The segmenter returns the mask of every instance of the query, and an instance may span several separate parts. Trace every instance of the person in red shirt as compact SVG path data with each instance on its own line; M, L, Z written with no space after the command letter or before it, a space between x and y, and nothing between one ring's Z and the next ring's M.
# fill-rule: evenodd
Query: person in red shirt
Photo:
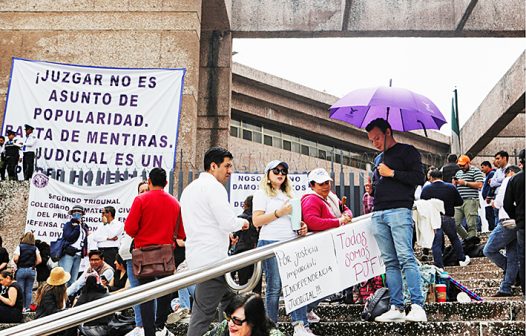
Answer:
M170 244L174 245L174 234L178 225L176 239L185 239L184 229L180 217L180 206L178 201L172 196L163 190L167 183L166 171L161 168L153 168L149 174L148 183L150 191L139 195L135 198L125 223L125 232L134 239L134 247L139 248L153 245L166 244ZM156 299L157 308L155 319L154 316L154 302L151 301L141 304L141 315L143 323L145 336L166 336L173 335L165 326L170 307L170 296L168 295ZM139 281L142 284L149 283L162 277L140 278Z

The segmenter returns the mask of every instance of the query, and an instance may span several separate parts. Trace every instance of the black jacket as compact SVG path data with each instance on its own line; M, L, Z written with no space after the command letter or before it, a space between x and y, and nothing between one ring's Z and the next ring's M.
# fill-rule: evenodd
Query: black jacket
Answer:
M519 173L511 178L507 185L503 203L503 207L510 217L516 220L517 227L521 229L525 229L525 203L524 199L525 195L525 187L524 170Z
M236 232L235 236L239 237L239 240L236 246L235 250L235 254L250 250L255 248L259 238L259 232L257 228L253 225L252 218L252 209L246 209L242 214L237 217L245 219L249 222L249 229L244 231L242 230Z

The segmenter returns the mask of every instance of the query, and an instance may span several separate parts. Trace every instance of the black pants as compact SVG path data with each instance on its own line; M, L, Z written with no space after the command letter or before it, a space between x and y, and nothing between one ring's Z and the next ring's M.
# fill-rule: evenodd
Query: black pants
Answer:
M485 217L488 223L489 230L492 231L495 227L495 215L493 207L489 206L486 206L485 209Z
M33 175L34 169L35 153L33 152L25 152L23 156L23 167L24 179L27 180L31 179L32 175Z
M18 179L17 175L16 170L18 164L19 158L20 157L17 156L13 157L7 157L6 160L6 166L8 175L10 180L12 180L17 181Z
M237 273L238 271L239 284L242 285L246 284L251 277L253 273L254 268L253 264L238 270ZM261 294L262 288L262 279L261 277L258 283L252 291L252 292L256 293Z
M141 315L145 336L155 336L156 328L164 328L170 309L171 294L169 294L162 297L155 299L156 303L156 311L154 305L154 300L146 302L147 303L140 304ZM164 277L157 277L153 278L148 278L138 279L141 285L163 278Z
M1 180L5 180L6 167L6 163L4 159L0 159L0 178Z

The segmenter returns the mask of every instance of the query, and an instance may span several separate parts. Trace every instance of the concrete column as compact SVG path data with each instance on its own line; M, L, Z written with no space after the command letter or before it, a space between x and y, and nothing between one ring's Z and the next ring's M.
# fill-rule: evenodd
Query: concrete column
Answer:
M222 146L228 149L230 114L231 92L232 74L231 76L232 66L231 56L232 50L232 37L229 31L210 30L212 31L201 31L200 51L199 89L197 115L197 137L199 141L196 145L196 163L199 168L203 169L203 157L207 149L213 146Z

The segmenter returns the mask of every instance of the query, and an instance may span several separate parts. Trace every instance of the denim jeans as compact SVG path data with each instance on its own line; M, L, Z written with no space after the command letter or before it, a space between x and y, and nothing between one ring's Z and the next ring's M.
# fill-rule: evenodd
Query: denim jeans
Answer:
M70 273L71 277L67 284L68 287L76 281L78 276L80 264L82 259L80 255L78 254L77 254L73 256L65 254L60 258L59 262L59 266L63 268L66 272Z
M520 268L520 273L519 271L520 276L522 293L525 294L525 240L525 228L521 228L517 230L517 246L519 258Z
M444 268L443 259L443 243L444 233L448 236L458 260L463 261L465 260L465 256L462 245L458 236L456 229L456 225L454 219L450 217L446 216L441 216L441 228L436 230L435 229L435 234L432 247L434 265L440 268Z
M186 308L190 309L191 305L190 296L194 297L195 289L195 285L191 285L191 286L178 290L178 294L181 308Z
M133 273L133 269L132 260L125 260L126 264L127 274L130 285L131 289L140 285L139 280L137 279ZM143 327L142 319L141 314L140 305L134 305L133 308L134 313L135 317L135 323L136 327Z
M499 291L507 294L512 293L512 286L515 281L519 271L519 260L517 244L517 230L504 228L500 222L491 233L483 250L484 255L487 257L501 269L505 270L505 275L500 287ZM499 251L504 248L506 249L506 256L502 255Z
M263 261L263 269L265 274L266 284L266 293L265 297L267 314L272 321L276 323L278 322L278 317L279 301L282 285L277 262L276 257L272 257ZM304 306L291 312L291 319L292 325L299 321L303 322L304 326L308 326L309 324L307 320L307 306ZM260 240L258 243L258 247L265 246L276 242L277 241L265 240Z
M402 271L404 272L411 298L411 303L424 306L424 299L421 287L421 276L414 253L412 246L413 232L413 223L411 210L406 208L397 208L379 211L374 211L371 218L372 222L372 232L378 244L386 269L386 278L391 297L391 304L399 308L404 308L402 276Z
M23 301L23 307L28 309L31 303L32 299L32 291L35 278L37 272L32 268L19 268L16 273L16 280L19 284L23 290L23 294L24 298Z

